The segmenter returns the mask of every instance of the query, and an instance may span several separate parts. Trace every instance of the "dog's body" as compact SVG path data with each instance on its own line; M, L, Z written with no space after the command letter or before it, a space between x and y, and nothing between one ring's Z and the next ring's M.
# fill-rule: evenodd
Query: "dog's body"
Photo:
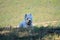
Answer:
M25 14L25 19L24 17L23 23L22 21L19 25L19 27L25 28L29 28L32 27L32 15L30 14Z

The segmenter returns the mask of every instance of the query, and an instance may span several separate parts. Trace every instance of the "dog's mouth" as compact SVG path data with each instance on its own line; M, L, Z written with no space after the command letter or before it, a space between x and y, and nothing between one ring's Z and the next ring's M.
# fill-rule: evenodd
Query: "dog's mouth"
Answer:
M27 25L31 25L32 21L30 19L27 23Z

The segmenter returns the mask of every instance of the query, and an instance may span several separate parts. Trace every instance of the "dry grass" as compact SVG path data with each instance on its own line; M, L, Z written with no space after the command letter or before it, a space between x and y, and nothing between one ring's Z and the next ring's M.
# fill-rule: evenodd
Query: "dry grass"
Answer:
M0 0L0 26L6 26L10 25L15 26L19 24L24 18L24 14L29 13L29 12L32 13L33 17L33 22L37 23L40 22L52 21L56 20L55 21L60 21L60 10L59 12L60 8L59 10L60 6L60 1L59 3L60 0L43 0L45 1L41 0ZM60 22L58 22L58 23L59 23Z

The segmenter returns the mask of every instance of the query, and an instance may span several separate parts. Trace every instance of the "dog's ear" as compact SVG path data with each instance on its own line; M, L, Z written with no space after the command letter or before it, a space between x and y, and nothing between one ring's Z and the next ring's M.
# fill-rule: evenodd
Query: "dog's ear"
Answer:
M31 18L32 16L32 14L30 13Z
M27 14L25 14L25 19L27 16Z

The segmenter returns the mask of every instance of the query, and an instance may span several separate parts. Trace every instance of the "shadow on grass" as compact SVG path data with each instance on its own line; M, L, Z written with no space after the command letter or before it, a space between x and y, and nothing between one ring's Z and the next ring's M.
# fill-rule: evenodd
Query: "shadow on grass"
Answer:
M50 34L53 35L55 34L53 33L58 34L59 37L60 33L60 27L54 27L56 28L48 26L46 27L41 26L40 28L36 27L34 27L34 28L30 33L29 30L23 28L19 29L21 28L12 28L8 29L4 28L0 28L0 40L38 40L36 39L40 40L41 39L42 40L43 37Z

